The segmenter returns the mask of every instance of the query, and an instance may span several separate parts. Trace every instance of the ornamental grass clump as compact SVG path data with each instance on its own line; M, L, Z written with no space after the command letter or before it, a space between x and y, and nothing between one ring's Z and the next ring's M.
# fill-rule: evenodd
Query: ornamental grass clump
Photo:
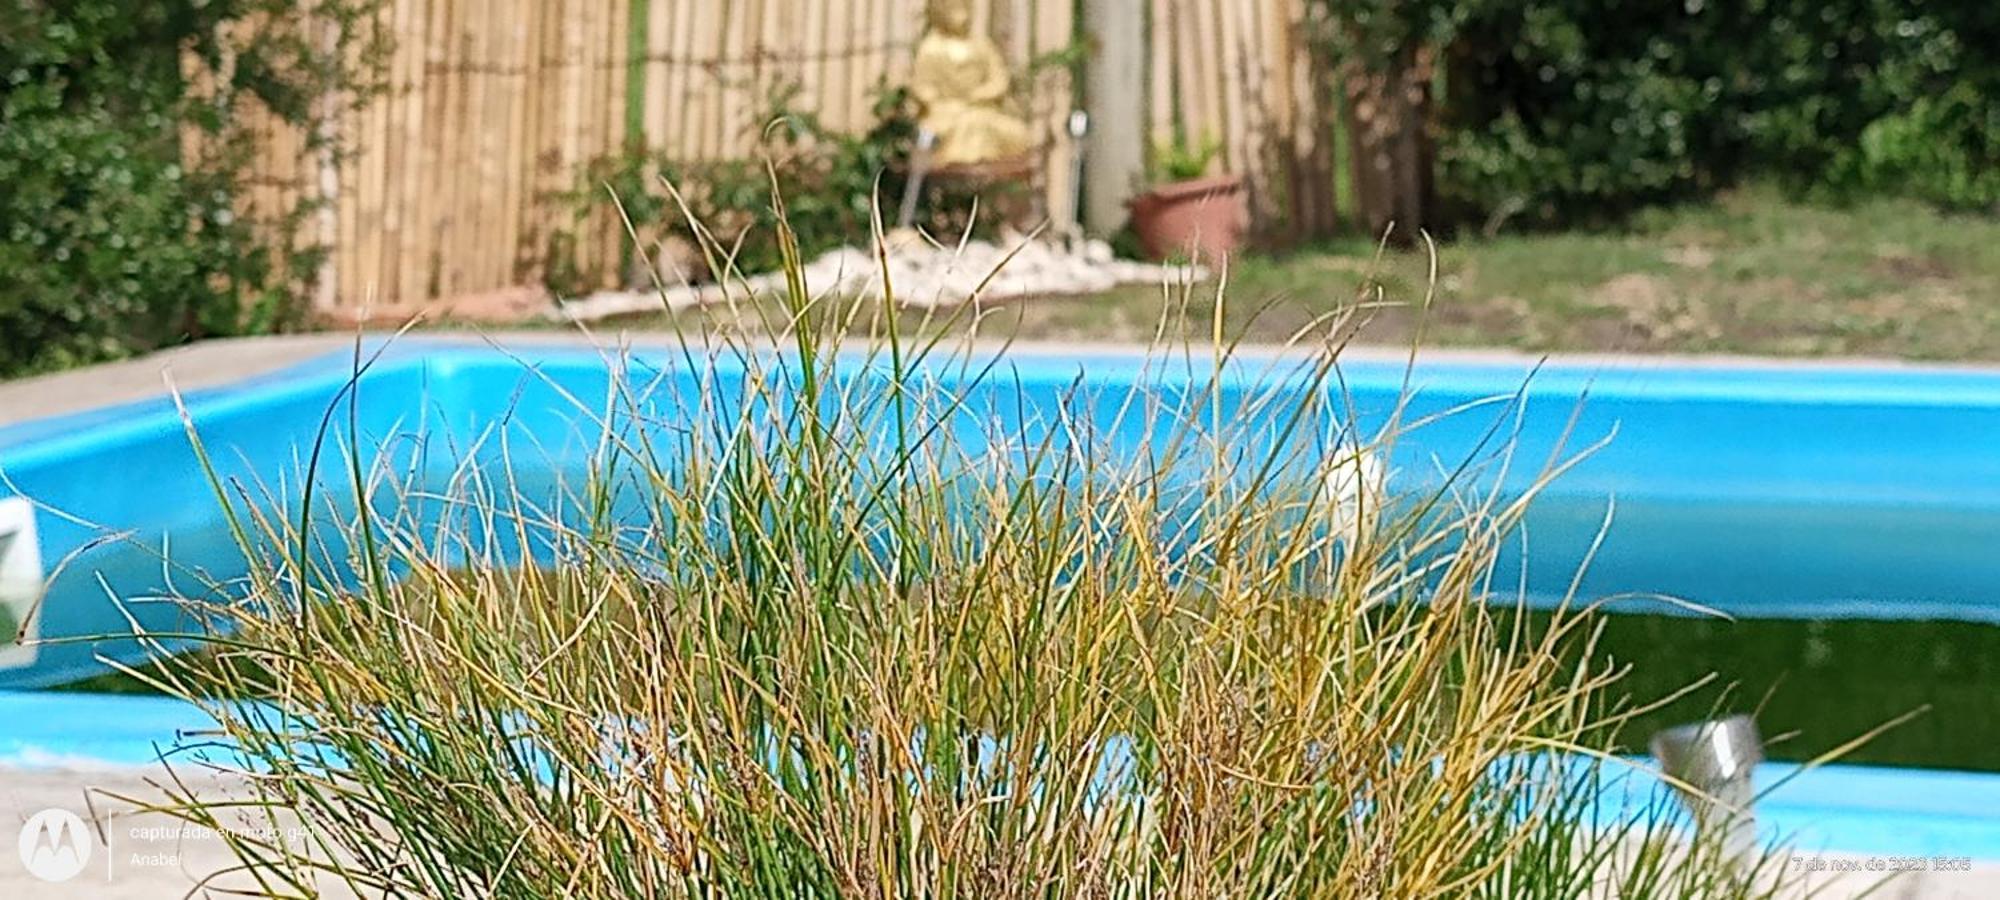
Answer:
M224 795L178 787L159 808L238 835L231 848L261 893L511 897L1377 897L1760 896L1774 889L1766 862L1725 860L1705 841L1686 842L1657 798L1621 807L1599 797L1626 763L1605 759L1618 717L1604 693L1617 674L1564 663L1591 639L1580 612L1530 632L1492 609L1515 602L1492 570L1528 498L1481 489L1472 465L1445 487L1398 496L1383 475L1397 429L1358 434L1341 402L1335 344L1250 360L1218 340L1198 348L1162 341L1138 379L1038 393L1015 379L1006 356L895 330L843 343L856 308L809 295L795 278L782 348L691 338L646 376L614 377L603 396L568 396L589 452L554 461L495 423L455 449L463 462L446 474L413 472L356 444L321 448L303 502L263 506L236 485L218 484L253 566L203 663L168 669L169 688L209 706L221 724L209 757L244 773ZM614 351L614 372L642 369Z

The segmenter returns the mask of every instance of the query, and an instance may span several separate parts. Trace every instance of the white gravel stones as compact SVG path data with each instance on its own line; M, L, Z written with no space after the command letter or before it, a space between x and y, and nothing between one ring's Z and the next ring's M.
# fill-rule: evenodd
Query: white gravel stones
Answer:
M1202 268L1183 265L1166 266L1116 259L1107 243L1094 240L1067 246L1035 239L998 244L984 241L938 246L918 238L891 236L886 267L868 250L849 246L826 253L804 266L804 278L811 293L879 300L891 292L897 304L908 307L951 307L975 301L986 303L1021 297L1094 293L1124 284L1186 283L1207 277ZM763 273L732 281L726 292L722 284L674 285L663 291L604 292L561 304L566 317L585 321L639 312L686 308L782 291L785 285L783 273Z

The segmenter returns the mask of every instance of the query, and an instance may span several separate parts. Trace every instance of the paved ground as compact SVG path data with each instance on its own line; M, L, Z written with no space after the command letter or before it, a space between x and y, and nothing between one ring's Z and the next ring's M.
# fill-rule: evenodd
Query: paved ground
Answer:
M121 797L161 803L163 771L137 769L84 771L56 769L0 769L0 897L39 900L46 898L100 898L104 900L152 900L158 898L254 896L255 882L233 869L233 859L220 837L165 814L139 812ZM30 870L19 840L30 824L60 821L59 817L37 816L48 809L74 813L87 831L80 845L47 837L46 847L83 846L81 869L64 881L52 882ZM182 771L199 792L221 791L225 782ZM297 829L244 824L237 826L246 834L297 834ZM350 896L337 885L323 885L326 897ZM37 836L52 835L57 829L39 828Z
M166 392L168 372L176 386L185 391L214 386L269 372L339 348L344 342L334 335L304 335L207 341L131 360L0 383L0 427L38 418L133 401Z

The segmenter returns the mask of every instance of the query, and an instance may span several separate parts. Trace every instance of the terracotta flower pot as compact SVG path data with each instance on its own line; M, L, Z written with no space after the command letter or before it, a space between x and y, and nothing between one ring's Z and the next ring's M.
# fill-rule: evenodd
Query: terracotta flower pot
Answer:
M1156 260L1181 257L1208 264L1217 264L1237 250L1249 221L1247 193L1243 179L1232 174L1160 185L1134 197L1129 203L1133 227L1147 256Z

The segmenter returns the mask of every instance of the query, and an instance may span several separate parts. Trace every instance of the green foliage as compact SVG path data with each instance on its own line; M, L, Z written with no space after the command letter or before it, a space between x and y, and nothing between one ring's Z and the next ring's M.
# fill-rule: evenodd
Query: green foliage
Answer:
M1446 44L1457 31L1462 21L1489 0L1313 0L1309 24L1315 27L1315 38L1338 54L1341 59L1374 70L1407 59L1418 47Z
M62 4L0 0L0 335L0 377L110 359L189 339L280 326L295 314L286 273L309 271L317 251L292 245L283 223L263 237L235 216L232 183L244 160L243 142L228 140L232 109L253 98L289 120L302 123L327 85L353 83L361 70L336 59L373 59L358 24L378 0L317 2L333 52L323 52L283 24L297 0L86 0ZM183 52L226 74L213 92L196 97L182 72ZM215 152L190 159L182 146L184 128L212 134ZM239 39L224 47L218 37L225 25L235 25Z
M1865 100L1885 108L1852 138L1842 141L1829 169L1831 185L1840 192L1897 193L1948 207L1990 210L2000 206L2000 68L1989 51L2000 39L2000 6L1954 2L1877 28L1891 28L1906 50L1873 71L1875 94Z
M1865 128L1857 145L1842 156L1833 172L1838 184L1874 192L1901 192L1945 207L2000 208L2000 108L1962 83L1941 96L1917 98L1907 110L1889 114Z
M161 136L140 134L101 102L70 111L44 99L11 94L0 102L0 211L7 239L0 243L0 334L0 375L106 360L181 339L232 331L237 287L211 276L238 276L253 283L262 276L260 257L238 254L243 229L230 219L226 191L182 171L172 150L172 120L154 117Z
M1620 214L1639 205L1695 195L1750 175L1770 175L1804 189L1847 195L1861 191L1912 193L1946 206L1991 206L2000 187L1993 173L2000 158L2000 68L1976 51L2000 37L2000 14L1980 2L1920 4L1907 0L1753 0L1634 5L1607 0L1464 0L1455 35L1444 49L1447 98L1439 122L1439 184L1461 213L1553 224Z
M1221 141L1209 135L1198 142L1192 142L1183 134L1177 133L1169 140L1158 140L1154 143L1151 162L1155 180L1164 183L1187 181L1204 176L1221 150Z
M794 92L781 92L757 120L761 127L757 158L689 162L633 151L599 160L589 168L585 184L569 198L578 223L602 210L614 195L645 250L662 236L686 229L686 217L666 185L678 190L690 213L732 253L734 268L745 273L777 270L784 262L776 228L780 217L773 181L784 184L784 216L797 238L801 252L808 256L864 239L872 230L872 205L878 196L891 211L900 197L915 132L915 109L904 89L880 89L874 101L874 125L863 134L842 134L826 127L814 114L793 109ZM586 292L598 279L567 264L566 246L576 237L563 231L551 253L549 287L560 296Z

